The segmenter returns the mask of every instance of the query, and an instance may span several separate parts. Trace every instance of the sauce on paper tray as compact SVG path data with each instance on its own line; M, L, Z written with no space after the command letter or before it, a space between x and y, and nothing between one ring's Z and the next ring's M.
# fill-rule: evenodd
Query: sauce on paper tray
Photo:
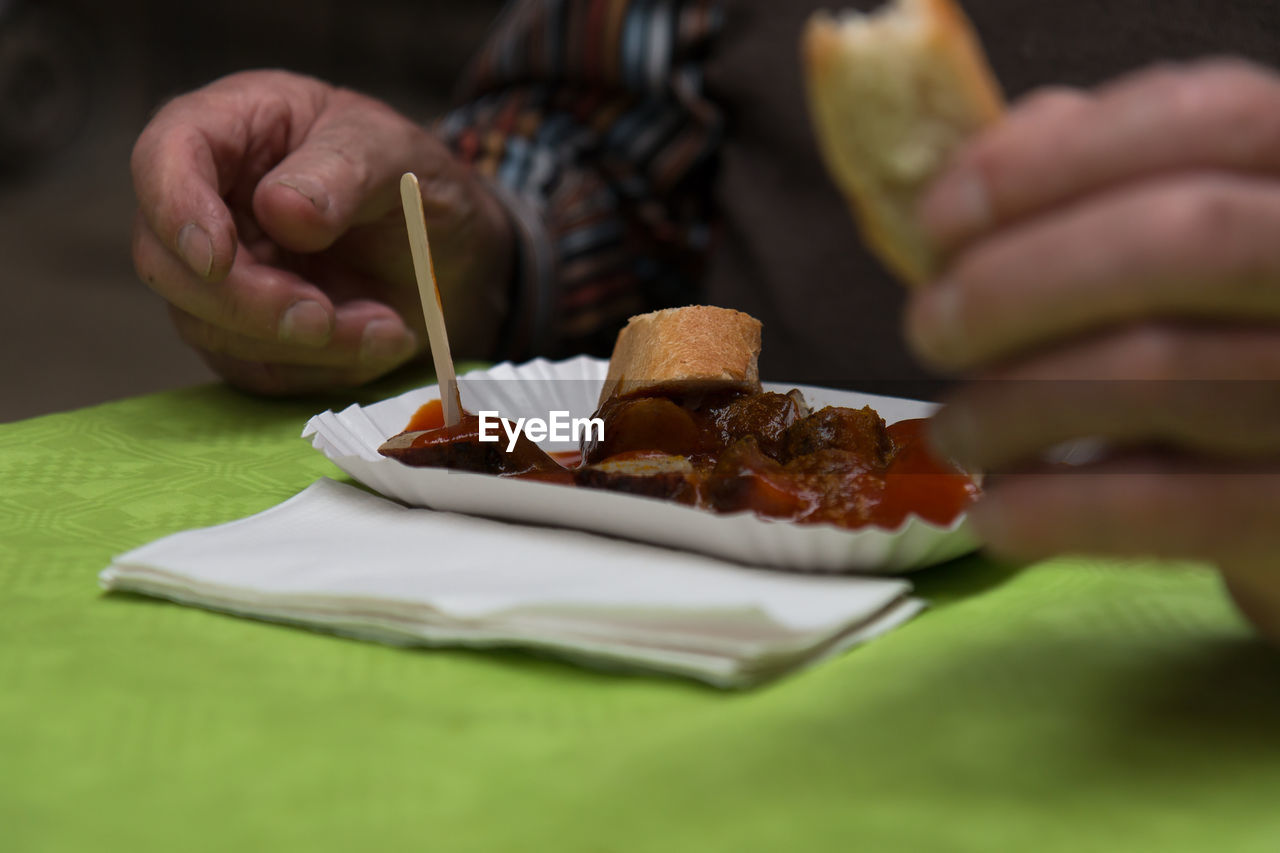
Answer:
M521 434L511 454L506 451L507 441L479 444L477 416L467 414L454 429L444 429L441 401L429 401L415 412L403 433L384 444L380 452L410 465L442 467L664 498L718 512L752 511L761 516L801 523L830 523L850 529L870 525L894 529L911 514L944 527L965 511L981 490L970 475L932 453L925 438L926 419L907 420L886 426L874 411L832 408L810 413L796 391L792 394L725 395L694 401L659 398L624 398L602 408L608 442L586 442L582 451L546 453Z

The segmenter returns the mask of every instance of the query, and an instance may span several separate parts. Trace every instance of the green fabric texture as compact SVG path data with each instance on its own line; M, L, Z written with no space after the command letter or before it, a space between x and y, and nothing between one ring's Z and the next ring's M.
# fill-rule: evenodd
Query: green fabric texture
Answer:
M1234 614L1213 575L1196 568L1066 558L1016 570L975 556L916 576L933 609L883 639L760 690L730 694L675 679L597 673L525 654L394 649L98 590L95 575L116 554L177 530L227 521L274 505L336 469L298 437L305 418L334 401L271 402L208 386L0 426L0 851L444 850L453 851L1054 850L1280 850L1280 664Z

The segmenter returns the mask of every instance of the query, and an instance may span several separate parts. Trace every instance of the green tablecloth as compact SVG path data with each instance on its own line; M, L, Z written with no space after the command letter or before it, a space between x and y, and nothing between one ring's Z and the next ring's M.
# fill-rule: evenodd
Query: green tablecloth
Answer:
M342 476L297 436L306 417L325 404L257 401L211 386L0 426L0 850L678 850L1278 850L1280 838L1280 662L1250 637L1209 573L1192 568L1062 559L1017 571L975 557L919 575L919 588L937 607L884 639L765 689L735 695L671 679L600 674L517 653L433 652L386 648L97 590L96 574L113 555L179 529L222 522L277 504L321 475Z

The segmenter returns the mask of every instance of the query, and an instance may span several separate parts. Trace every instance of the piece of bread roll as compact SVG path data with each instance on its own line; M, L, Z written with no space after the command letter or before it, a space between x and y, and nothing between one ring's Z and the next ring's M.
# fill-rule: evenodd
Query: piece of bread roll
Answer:
M867 244L891 270L911 285L923 283L937 272L935 253L917 222L916 210L922 191L940 173L959 146L974 132L996 121L1003 111L1003 97L970 23L952 0L896 0L872 14L845 12L837 16L819 12L808 21L802 47L811 115L826 166L849 201Z
M734 310L708 306L692 306L662 310L632 317L617 338L600 398L600 405L612 397L648 394L660 395L727 390L735 390L753 393L761 390L757 363L761 345L761 323L751 316Z

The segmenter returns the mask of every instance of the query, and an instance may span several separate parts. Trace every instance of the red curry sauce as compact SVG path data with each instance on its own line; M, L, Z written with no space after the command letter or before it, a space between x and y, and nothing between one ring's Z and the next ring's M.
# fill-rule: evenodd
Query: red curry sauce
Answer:
M912 513L939 526L953 522L981 492L973 477L932 453L926 439L927 419L906 420L886 426L872 410L826 409L803 416L797 412L780 417L788 395L743 395L676 407L664 404L680 421L671 425L645 423L640 430L620 419L621 439L616 432L608 447L589 445L584 451L545 453L523 437L513 456L497 456L506 443L475 445L475 415L466 415L461 425L445 432L440 400L429 401L415 412L402 435L384 445L383 453L407 464L457 468L519 478L663 497L724 513L749 509L762 516L804 523L828 522L852 528L868 525L894 529ZM643 472L628 472L629 457L672 460L668 470L654 475L651 463ZM684 445L654 450L640 448L656 434L683 436ZM860 416L863 434L855 435L838 422ZM810 421L824 417L841 428L820 424L803 431ZM452 447L452 455L441 456L439 450ZM399 439L402 450L387 449ZM745 432L756 431L744 445Z

